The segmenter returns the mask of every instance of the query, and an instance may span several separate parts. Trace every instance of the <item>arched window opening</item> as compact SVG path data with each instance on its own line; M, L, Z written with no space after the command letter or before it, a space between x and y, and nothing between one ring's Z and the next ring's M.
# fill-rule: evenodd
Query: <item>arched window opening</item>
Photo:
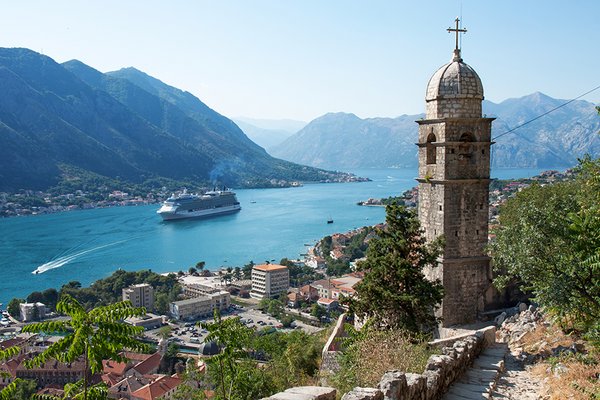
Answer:
M465 162L472 158L472 146L471 144L474 140L472 134L468 133L464 133L460 136L459 143L460 141L459 150L459 161Z
M430 133L427 138L426 153L427 151L426 162L428 164L436 164L436 148L433 143L436 142L436 138L435 134L431 133Z
M474 141L473 136L469 133L463 133L460 137L459 141L463 143L472 142Z

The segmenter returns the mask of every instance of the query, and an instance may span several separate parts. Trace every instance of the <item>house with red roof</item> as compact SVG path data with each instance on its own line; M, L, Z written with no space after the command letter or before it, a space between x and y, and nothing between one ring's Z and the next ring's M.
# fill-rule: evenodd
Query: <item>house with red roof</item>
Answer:
M147 400L170 399L175 392L178 386L183 382L181 378L174 376L163 376L142 387L131 394L131 400Z

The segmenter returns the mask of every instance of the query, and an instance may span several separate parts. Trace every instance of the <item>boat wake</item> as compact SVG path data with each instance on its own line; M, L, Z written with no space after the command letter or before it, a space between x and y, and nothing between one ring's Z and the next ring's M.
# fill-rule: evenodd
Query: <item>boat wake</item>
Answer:
M121 243L127 241L125 240L119 241L100 246L85 250L72 254L59 257L53 260L43 264L37 267L31 274L40 274L50 270L58 268L84 255L101 249Z

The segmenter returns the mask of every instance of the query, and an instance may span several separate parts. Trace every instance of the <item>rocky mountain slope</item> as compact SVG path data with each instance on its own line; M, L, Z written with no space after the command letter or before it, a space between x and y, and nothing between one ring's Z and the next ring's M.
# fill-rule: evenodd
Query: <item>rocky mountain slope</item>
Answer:
M50 58L27 49L13 48L0 48L0 151L0 191L23 189L43 189L53 186L63 178L64 166L71 166L108 177L133 182L159 177L210 183L215 182L232 186L267 186L274 180L320 180L337 178L332 173L275 159L254 143L230 120L212 110L191 94L172 87L133 68L103 74L80 62L73 61L60 65Z
M271 150L273 155L292 161L325 168L358 168L413 167L417 166L416 145L418 128L415 121L425 115L404 115L397 118L376 118L362 119L352 114L332 113L315 119L299 132ZM577 158L587 153L596 156L600 156L600 121L593 104L585 101L576 101L497 139L493 149L492 167L569 167L577 164ZM516 99L509 99L497 104L487 101L483 105L484 113L497 118L493 125L493 137L497 136L562 104L566 100L553 99L539 92Z

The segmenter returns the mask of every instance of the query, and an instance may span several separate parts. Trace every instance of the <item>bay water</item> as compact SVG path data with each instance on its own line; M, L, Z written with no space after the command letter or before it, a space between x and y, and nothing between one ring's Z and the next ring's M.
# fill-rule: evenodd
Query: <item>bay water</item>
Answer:
M160 205L133 206L74 211L54 214L0 219L0 300L5 306L12 297L26 297L29 293L53 287L57 289L69 281L77 281L86 286L94 281L108 276L118 269L130 270L149 269L158 273L186 271L200 261L205 261L208 269L242 266L252 260L256 263L277 262L284 257L294 259L306 252L306 245L313 245L324 236L382 222L386 219L384 207L357 207L357 201L398 195L416 185L414 169L372 169L352 171L358 175L371 178L371 182L328 184L307 184L301 187L277 189L241 189L236 192L243 209L237 214L201 219L164 222L155 212ZM543 170L537 169L500 169L492 171L493 177L502 179L534 176ZM333 224L326 224L331 217Z

